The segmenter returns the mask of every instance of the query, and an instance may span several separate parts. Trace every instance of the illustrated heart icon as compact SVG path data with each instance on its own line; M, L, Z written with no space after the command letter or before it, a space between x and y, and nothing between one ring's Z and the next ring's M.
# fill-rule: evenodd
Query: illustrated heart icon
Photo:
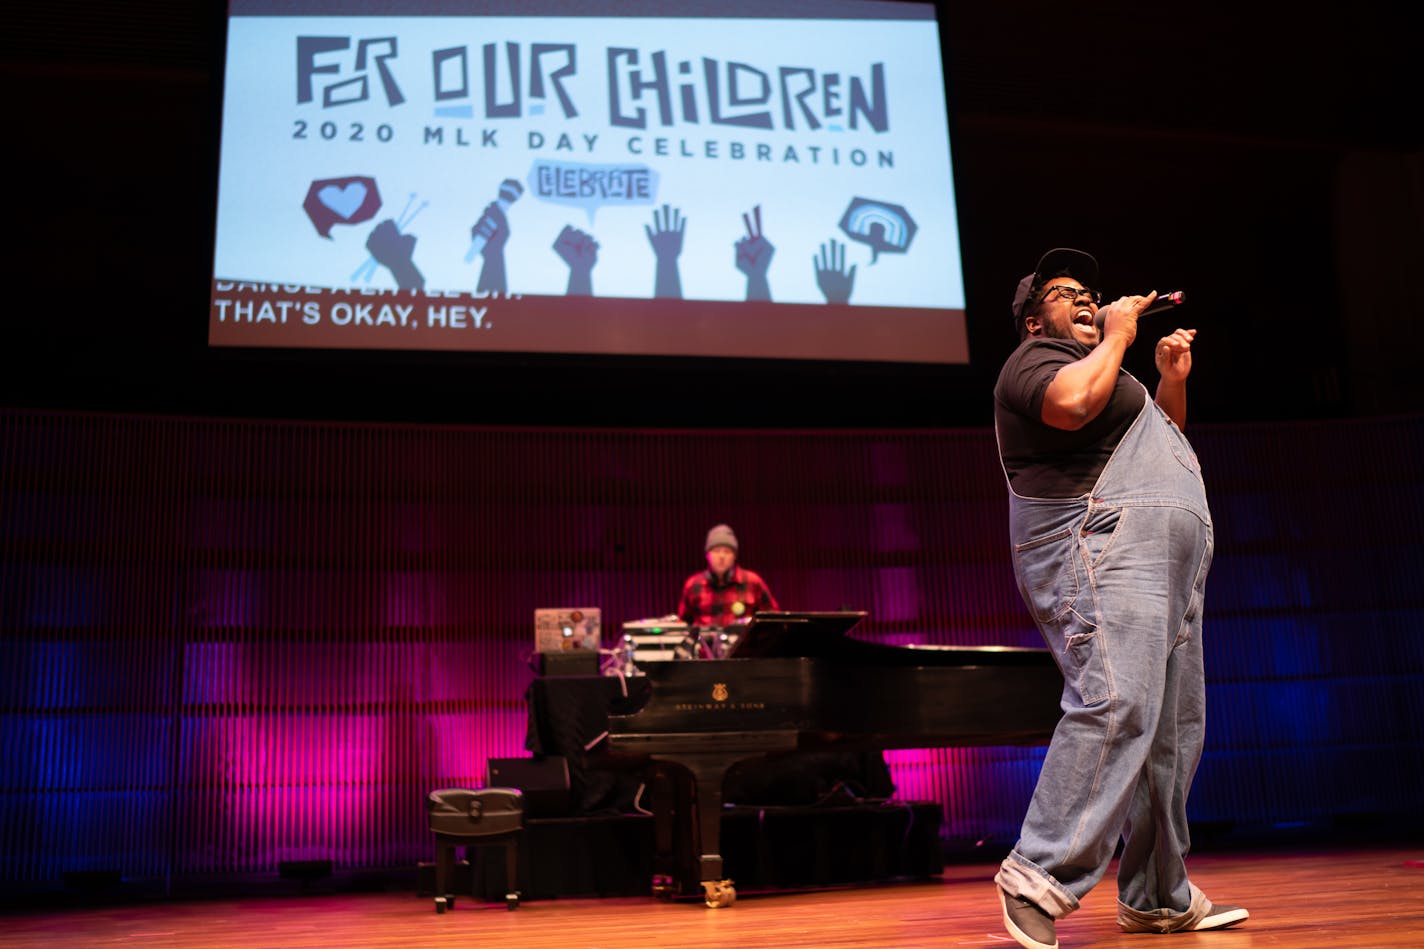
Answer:
M361 182L352 182L342 187L327 185L318 192L318 198L322 204L343 219L348 219L362 206L367 196L367 188Z

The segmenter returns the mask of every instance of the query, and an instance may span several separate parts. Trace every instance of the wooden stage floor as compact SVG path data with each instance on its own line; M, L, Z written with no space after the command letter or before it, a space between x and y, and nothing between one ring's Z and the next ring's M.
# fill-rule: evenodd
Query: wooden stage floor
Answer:
M890 947L1016 947L1000 927L990 864L952 865L935 881L856 889L740 896L734 906L710 911L700 903L665 903L649 898L528 901L512 913L501 904L461 901L453 911L437 916L431 899L395 892L179 901L7 913L0 921L0 947L281 947L285 949L361 949L365 947L489 947L493 949L621 949L625 947L886 949ZM1424 946L1424 846L1234 852L1193 856L1193 879L1214 899L1247 905L1253 916L1235 929L1164 937L1121 934L1114 925L1114 868L1077 913L1058 925L1063 949L1147 949L1178 944L1202 949L1286 947L1301 949L1380 949Z

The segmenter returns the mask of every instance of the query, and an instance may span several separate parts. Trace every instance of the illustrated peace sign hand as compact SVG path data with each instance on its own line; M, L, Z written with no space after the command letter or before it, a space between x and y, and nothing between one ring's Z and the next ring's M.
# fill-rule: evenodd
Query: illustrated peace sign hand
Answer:
M750 277L765 275L769 267L775 248L763 235L760 206L758 204L749 215L744 213L742 217L747 231L747 236L738 240L735 245L737 268Z

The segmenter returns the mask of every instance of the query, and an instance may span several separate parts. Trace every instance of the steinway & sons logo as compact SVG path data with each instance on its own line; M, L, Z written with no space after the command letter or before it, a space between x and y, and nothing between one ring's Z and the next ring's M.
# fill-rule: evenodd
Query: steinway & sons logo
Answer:
M764 702L754 702L748 701L736 702L730 701L730 691L726 683L722 682L713 683L711 694L712 702L692 702L678 703L674 706L677 711L736 710L763 710L767 707Z

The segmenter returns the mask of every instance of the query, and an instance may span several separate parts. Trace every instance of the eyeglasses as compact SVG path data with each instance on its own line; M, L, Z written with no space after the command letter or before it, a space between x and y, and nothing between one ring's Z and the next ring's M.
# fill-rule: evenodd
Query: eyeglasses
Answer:
M1095 305L1100 305L1102 297L1101 293L1092 289L1074 287L1066 285L1056 285L1046 288L1040 303L1044 303L1056 296L1062 299L1071 301L1082 295L1087 295Z

